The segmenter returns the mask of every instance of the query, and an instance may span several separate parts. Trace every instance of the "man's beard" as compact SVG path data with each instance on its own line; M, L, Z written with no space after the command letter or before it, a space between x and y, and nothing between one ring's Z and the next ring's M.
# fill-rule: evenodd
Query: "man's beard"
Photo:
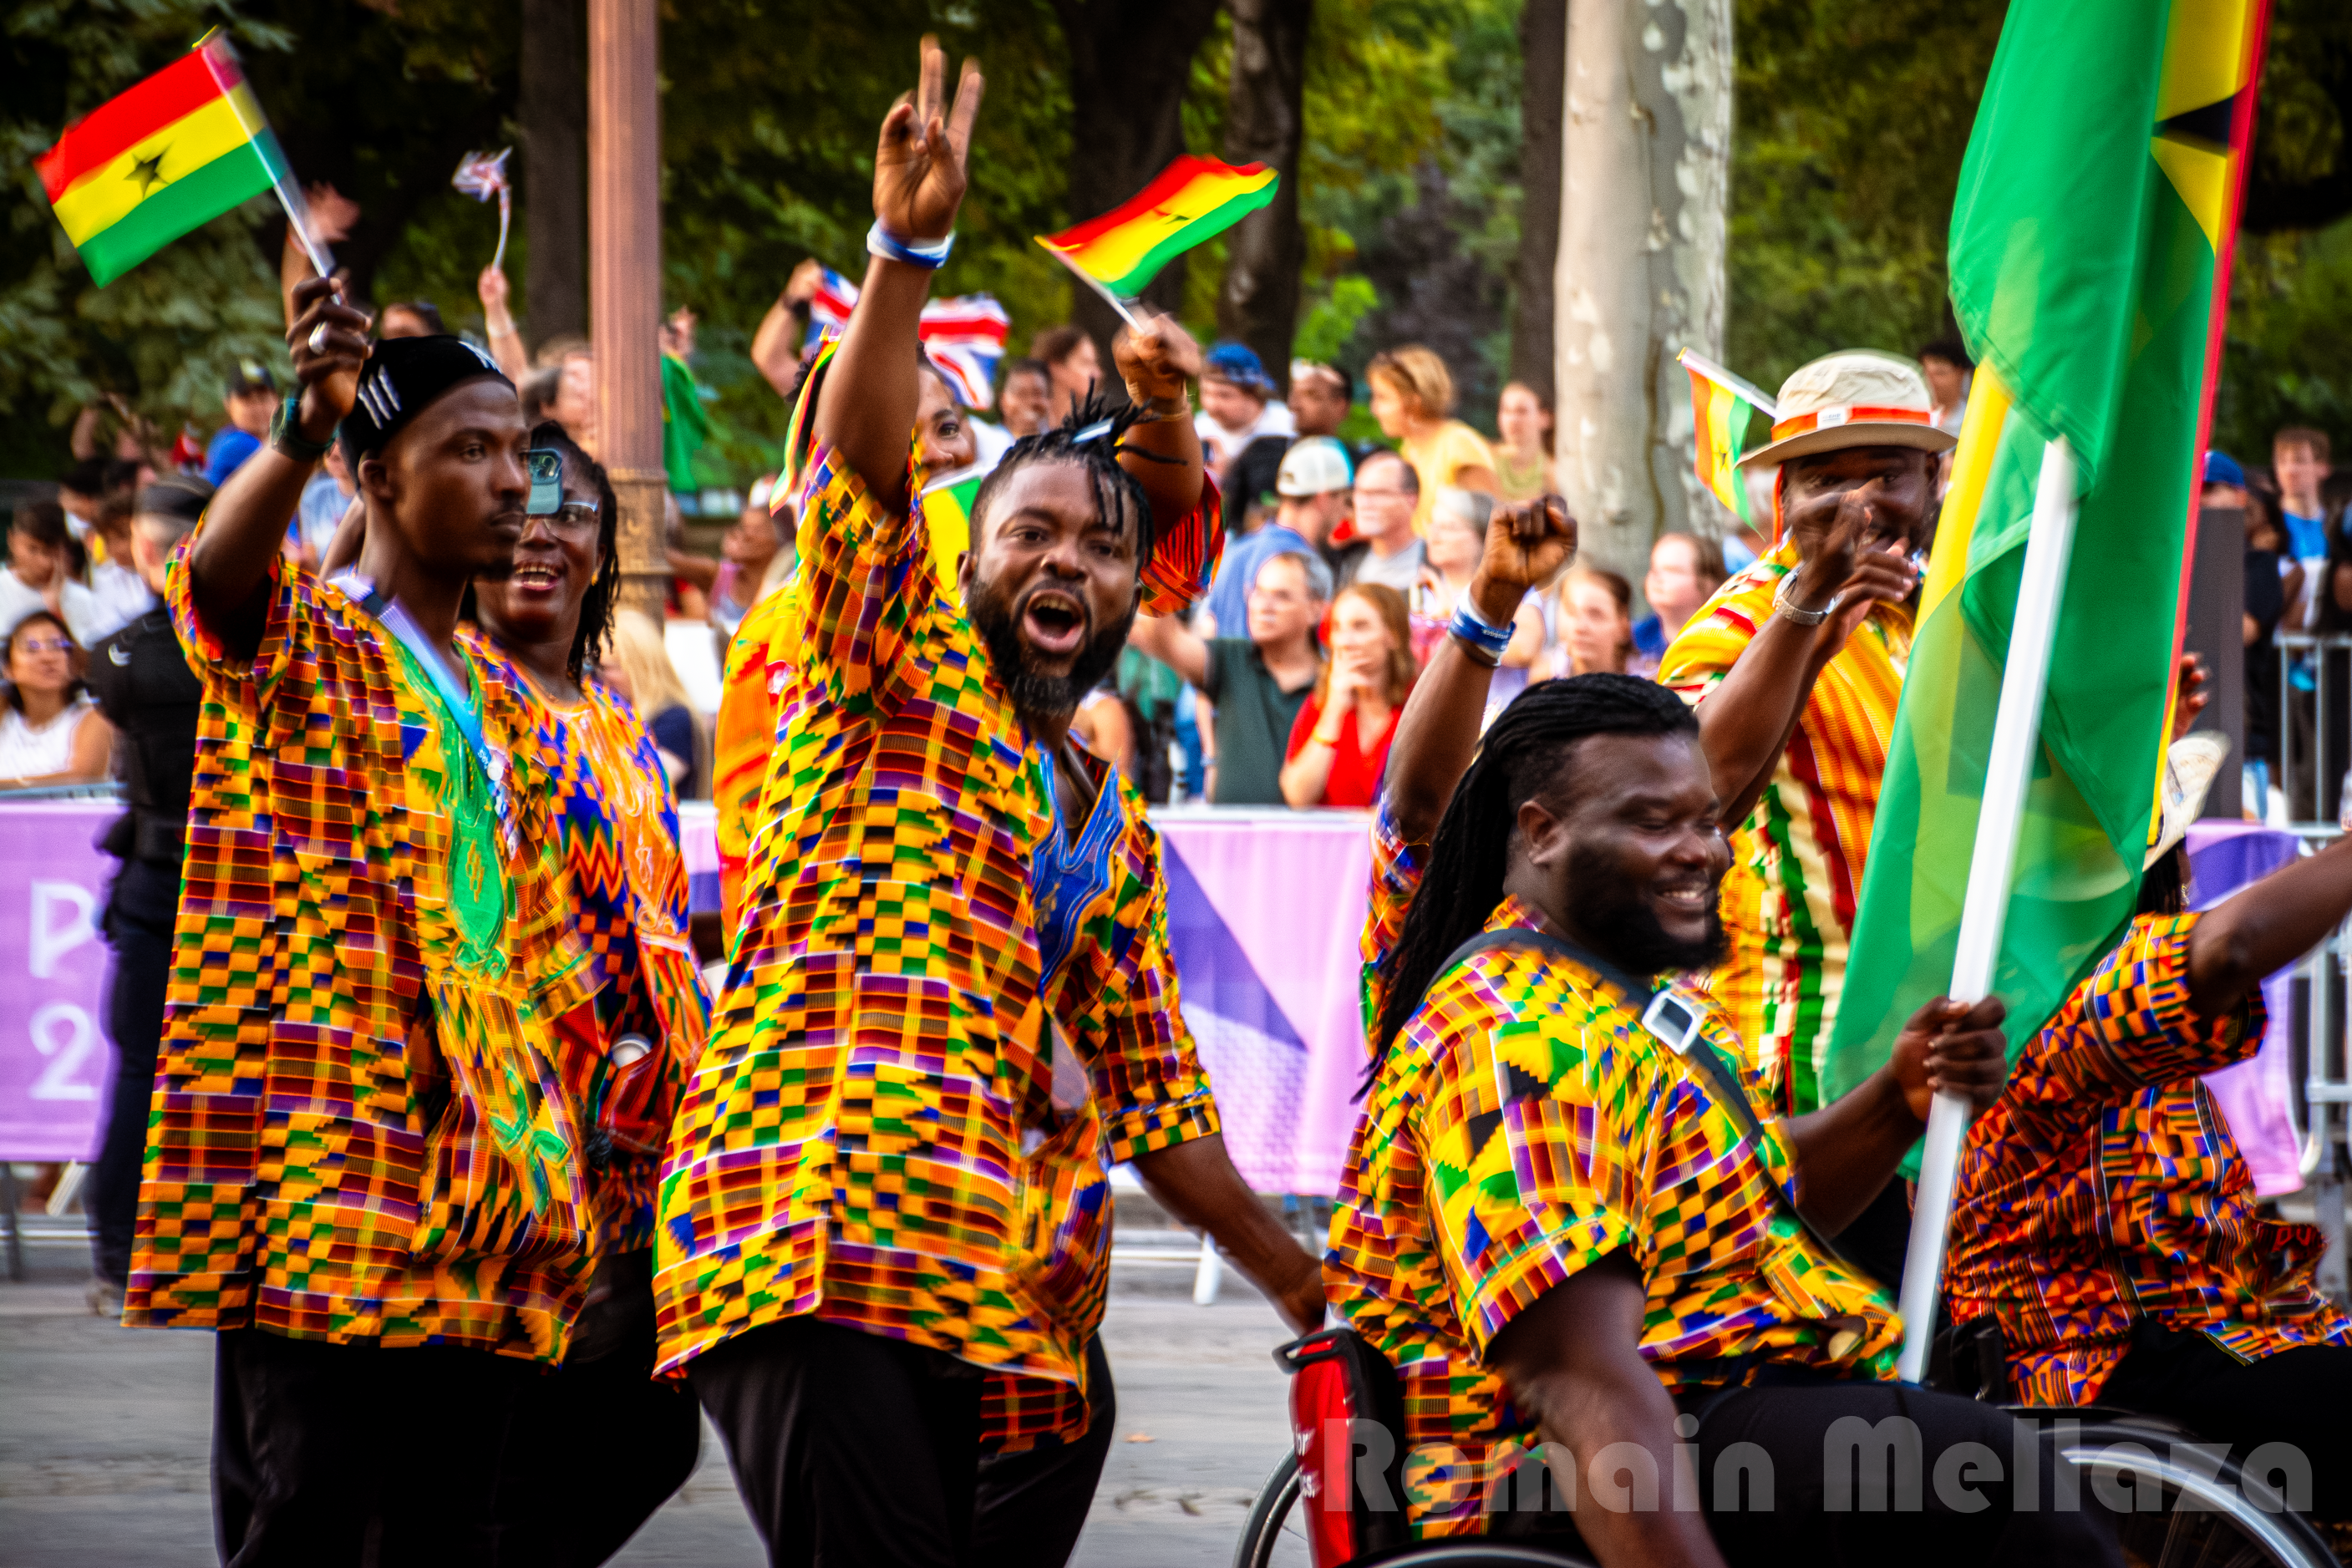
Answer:
M1081 648L1068 674L1056 676L1032 669L1029 663L1031 653L1017 630L1029 600L1045 585L1031 589L1019 602L1008 605L992 583L975 577L967 598L967 615L980 633L996 674L1020 713L1059 716L1074 713L1087 695L1114 668L1128 639L1136 612L1134 606L1114 625L1094 632ZM1064 591L1084 604L1083 595ZM1091 607L1085 612L1091 624Z
M1586 933L1608 933L1608 949L1601 954L1637 977L1711 969L1720 963L1727 950L1727 936L1721 920L1718 903L1711 898L1706 913L1706 934L1696 940L1679 941L1665 933L1655 909L1643 891L1629 883L1613 859L1600 848L1578 845L1570 849L1568 864L1570 896L1575 900L1578 923Z

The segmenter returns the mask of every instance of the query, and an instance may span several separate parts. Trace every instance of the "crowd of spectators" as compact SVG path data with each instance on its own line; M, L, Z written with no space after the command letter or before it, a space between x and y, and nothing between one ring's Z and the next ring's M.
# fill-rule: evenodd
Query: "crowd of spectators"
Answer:
M1375 800L1397 714L1478 560L1493 509L1558 491L1552 408L1535 387L1511 381L1492 407L1492 440L1457 416L1454 375L1428 347L1403 344L1371 356L1360 381L1343 366L1301 359L1289 363L1286 390L1247 346L1221 341L1205 351L1194 425L1223 497L1224 552L1217 579L1183 623L1139 621L1129 653L1087 700L1076 728L1156 800L1230 806L1365 808ZM0 721L0 783L85 781L106 774L106 724L79 686L90 648L155 603L131 555L140 486L173 469L217 485L262 443L281 392L268 366L242 358L225 369L220 428L201 446L185 435L168 458L127 411L94 408L74 431L79 461L50 500L17 507L0 586L8 688ZM2315 654L2300 646L2282 662L2281 634L2352 631L2352 551L2341 525L2352 477L2335 477L2326 434L2301 426L2279 431L2265 469L2210 455L2203 504L2218 521L2245 529L2246 799L2250 814L2284 818L2293 787L2298 813L2345 805L2339 781L2319 779ZM602 675L636 700L682 799L707 793L719 666L735 627L793 570L792 508L771 509L772 474L756 481L713 555L691 547L673 497L669 519L667 622L630 618ZM1489 718L1531 683L1604 670L1653 677L1674 638L1766 542L1727 515L1658 538L1638 584L1587 559L1520 606L1489 697ZM1047 327L1003 365L992 418L963 407L946 376L924 376L919 455L932 475L987 470L1015 440L1044 429L1105 379L1098 345L1079 327ZM584 338L556 337L528 351L506 310L506 278L488 268L480 283L491 352L516 375L531 417L554 419L588 452L596 447L593 348ZM289 559L319 570L353 501L354 480L331 450L288 529ZM798 268L754 343L753 359L783 395L794 391L807 305L822 269ZM1939 428L1958 430L1974 368L1958 341L1942 339L1916 351ZM442 329L434 306L415 300L383 308L378 330L388 337ZM663 326L666 352L691 353L693 316L682 310ZM2294 726L2295 779L2280 777L2282 726Z

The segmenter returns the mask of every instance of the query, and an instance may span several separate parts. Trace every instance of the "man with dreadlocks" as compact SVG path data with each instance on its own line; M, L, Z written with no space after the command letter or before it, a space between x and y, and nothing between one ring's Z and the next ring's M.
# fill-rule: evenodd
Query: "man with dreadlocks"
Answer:
M865 289L830 364L803 400L814 442L801 475L799 552L774 742L713 1040L687 1090L660 1189L656 1292L663 1367L684 1370L727 1443L738 1481L775 1563L1060 1563L1076 1543L1109 1437L1108 1371L1096 1333L1108 1281L1108 1165L1126 1159L1175 1216L1209 1229L1302 1329L1321 1320L1320 1272L1242 1183L1223 1152L1213 1103L1178 1012L1157 843L1135 791L1068 740L1076 703L1115 660L1138 606L1175 607L1206 583L1216 529L1183 387L1199 354L1171 323L1152 323L1118 350L1135 408L1111 419L1097 404L1066 427L1016 443L973 500L971 541L952 594L934 570L909 438L920 394L913 347L931 269L946 258L982 80L969 62L950 111L943 55L926 39L919 92L883 121ZM993 1507L974 1511L982 1453L1023 1448L1060 1461L989 1479Z
M1821 1243L1885 1186L1939 1089L1990 1104L2003 1081L2000 1003L1931 1003L1906 1027L1889 1066L1849 1096L1802 1119L1780 1118L1753 1056L1704 997L1658 982L1720 957L1719 884L1730 859L1697 719L1666 689L1617 674L1587 675L1530 687L1476 740L1486 676L1515 598L1564 561L1575 537L1554 500L1498 518L1471 601L1497 613L1458 620L1401 721L1376 849L1372 963L1376 1060L1334 1218L1327 1273L1332 1301L1401 1379L1406 1525L1413 1535L1577 1536L1605 1568L1779 1562L1882 1563L1896 1549L1931 1562L2113 1562L2084 1513L2050 1513L2046 1479L1918 1488L1929 1514L1823 1511L1852 1477L1825 1439L1841 1418L1908 1417L1921 1436L1916 1479L1964 1443L2038 1455L2042 1478L2055 1474L2055 1451L1994 1407L1890 1385L1902 1329L1888 1301ZM1771 1499L1738 1490L1739 1443L1762 1449ZM1528 1446L1538 1440L1555 1487L1551 1510ZM1442 813L1424 852L1404 847L1434 807Z

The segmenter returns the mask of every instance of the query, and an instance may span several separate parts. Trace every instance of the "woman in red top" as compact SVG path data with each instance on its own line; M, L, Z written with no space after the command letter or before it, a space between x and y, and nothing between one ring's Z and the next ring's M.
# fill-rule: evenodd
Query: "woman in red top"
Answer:
M1379 584L1357 583L1341 590L1331 604L1329 653L1315 690L1301 707L1290 733L1280 784L1286 800L1295 808L1323 806L1369 809L1377 798L1391 741L1414 673L1406 600L1395 591Z

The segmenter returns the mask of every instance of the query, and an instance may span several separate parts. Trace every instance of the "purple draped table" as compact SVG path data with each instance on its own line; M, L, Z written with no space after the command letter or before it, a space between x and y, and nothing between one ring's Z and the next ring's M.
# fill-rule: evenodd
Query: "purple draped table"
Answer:
M2293 967L2269 977L2263 985L2269 1025L2255 1058L2205 1076L2206 1085L2245 1158L2258 1193L2266 1198L2294 1192L2304 1185L2300 1168L2301 1135L2295 1113L2293 1034ZM2205 819L2191 825L2188 839L2191 862L2190 904L2199 911L2210 908L2239 888L2290 863L2300 852L2300 840L2293 833L2224 819Z

